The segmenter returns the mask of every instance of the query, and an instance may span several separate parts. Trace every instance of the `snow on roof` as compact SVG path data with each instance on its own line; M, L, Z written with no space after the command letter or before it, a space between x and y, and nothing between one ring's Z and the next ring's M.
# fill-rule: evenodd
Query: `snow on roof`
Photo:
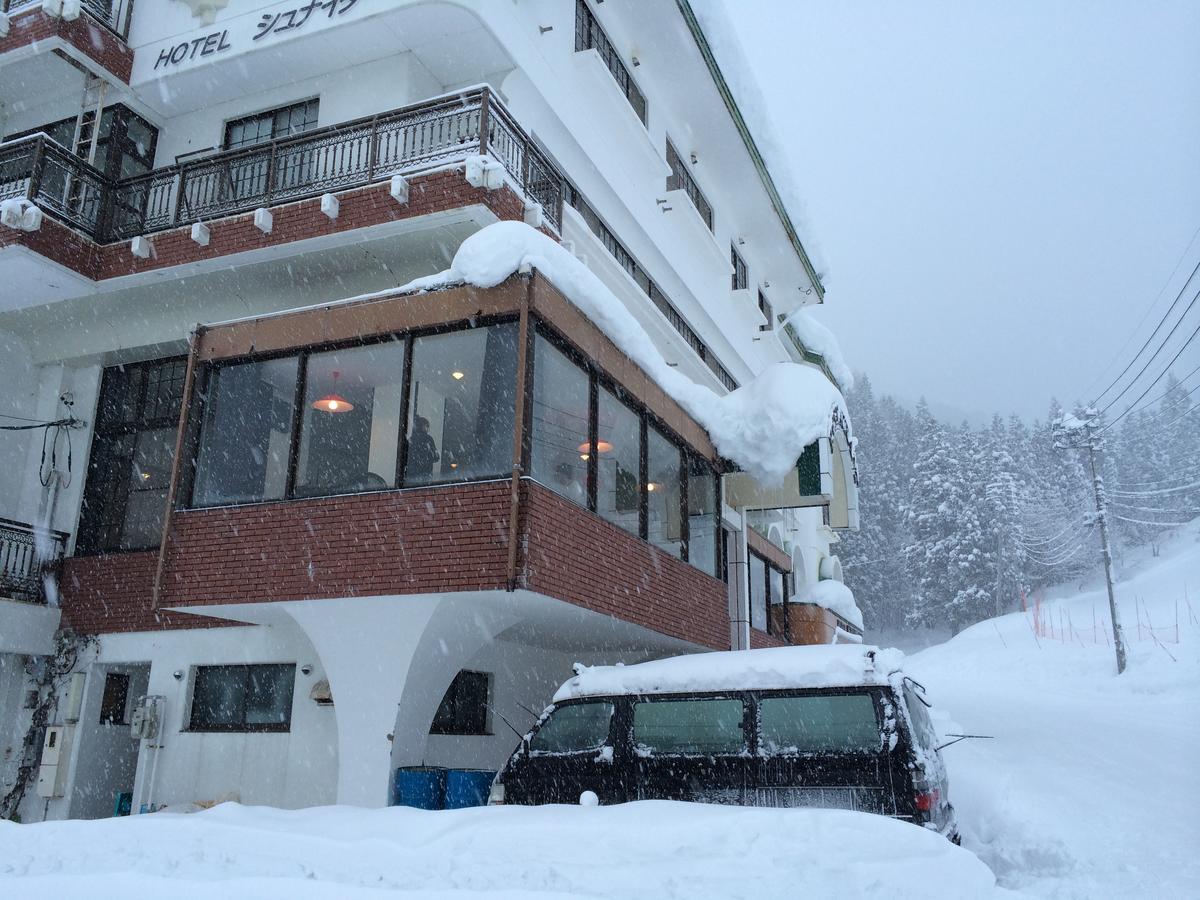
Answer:
M806 587L791 598L791 602L813 604L833 612L861 630L863 626L863 618L850 588L842 582L835 580L821 580Z
M821 356L824 360L831 374L840 388L847 390L853 387L854 381L853 373L845 361L839 343L831 330L814 318L807 308L801 306L788 316L787 321L793 328L801 344L808 350Z
M722 396L671 367L636 318L586 266L552 239L522 222L506 221L491 224L467 238L457 250L450 268L439 274L414 280L399 290L433 290L464 282L486 289L497 285L515 273L536 268L709 432L717 450L765 483L779 483L795 465L804 448L830 432L836 413L846 416L846 404L839 390L821 372L810 366L787 362L771 364L752 381Z
M561 686L552 699L556 703L581 697L740 690L841 687L887 684L891 673L900 668L904 655L898 650L859 645L818 645L702 653L674 657L628 666L576 666L577 674Z

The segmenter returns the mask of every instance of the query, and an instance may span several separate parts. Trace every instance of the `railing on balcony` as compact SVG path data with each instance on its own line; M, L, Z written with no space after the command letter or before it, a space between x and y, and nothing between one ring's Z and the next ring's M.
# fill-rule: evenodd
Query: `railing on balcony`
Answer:
M45 575L56 571L62 558L68 534L58 531L49 531L21 522L0 518L0 598L37 602L45 602Z
M127 39L134 0L81 0L81 9L102 25L123 39ZM14 14L40 7L43 0L0 0L0 11L10 14Z
M25 196L47 213L105 243L378 182L399 173L411 173L456 163L477 152L497 160L531 200L542 205L546 220L557 230L561 224L562 177L488 88L447 97L249 148L224 152L114 182L42 134L0 145L0 199Z

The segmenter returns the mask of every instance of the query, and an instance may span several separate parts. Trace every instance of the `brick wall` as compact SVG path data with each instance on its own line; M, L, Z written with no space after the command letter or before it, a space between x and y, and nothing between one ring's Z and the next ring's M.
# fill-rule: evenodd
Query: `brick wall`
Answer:
M524 587L682 639L716 649L729 649L729 623L725 584L537 484L523 482L521 527L524 567Z
M151 609L152 588L158 552L149 551L71 558L64 561L59 587L64 620L79 633L89 634L219 626L237 623L183 614L156 612Z
M509 482L489 482L455 486L180 512L175 515L165 571L161 606L288 600L364 595L504 589L506 585Z
M506 589L510 485L497 482L181 512L175 515L164 574L162 607L196 606L198 613L205 604L291 600L342 596ZM729 627L724 584L536 484L522 482L520 586L678 638L716 649L728 649ZM202 626L219 621L150 611L155 552L68 559L63 576L64 614L75 628L88 633Z
M0 55L19 48L57 38L72 46L122 82L129 83L134 52L112 32L96 23L87 13L83 13L73 22L45 15L38 8L32 11L13 14L8 35L0 40Z
M759 629L751 628L750 633L750 643L751 649L756 649L772 647L787 646L786 642L780 637L777 637Z
M0 226L0 247L17 243L96 281L217 258L236 253L272 247L303 240L474 205L485 205L501 220L522 220L525 202L506 186L490 191L468 185L461 170L448 170L410 178L409 202L401 206L389 195L389 183L378 183L338 194L340 208L337 220L331 220L321 212L318 198L272 207L273 225L271 234L265 234L253 225L253 212L210 221L210 244L203 248L190 239L190 226L149 235L155 251L149 260L133 257L128 240L100 246L47 216L38 232L28 233Z

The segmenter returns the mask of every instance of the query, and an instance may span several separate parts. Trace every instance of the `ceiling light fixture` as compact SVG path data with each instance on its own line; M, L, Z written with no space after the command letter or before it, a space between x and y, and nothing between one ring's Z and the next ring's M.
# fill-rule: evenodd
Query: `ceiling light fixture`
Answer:
M451 377L455 380L461 380L465 377L465 373L460 370L456 370L451 373Z
M354 409L354 405L345 398L336 392L336 383L341 372L335 371L332 374L335 390L315 401L311 406L316 410L335 414L348 412Z

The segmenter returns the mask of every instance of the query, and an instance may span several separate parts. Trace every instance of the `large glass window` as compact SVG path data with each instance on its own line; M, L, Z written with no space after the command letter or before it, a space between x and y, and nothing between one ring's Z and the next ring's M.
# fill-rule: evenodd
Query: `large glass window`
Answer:
M751 627L764 631L768 630L767 617L767 564L763 558L751 552L749 556L748 576L749 583L750 621Z
M682 522L681 518L682 460L680 448L653 427L647 427L647 505L648 541L678 557L682 555Z
M597 512L606 519L635 534L640 534L640 501L641 421L639 415L607 389L600 389L597 422Z
M291 357L221 366L211 373L193 496L195 506L207 506L283 498L286 489L298 367L298 358Z
M488 717L491 677L488 673L463 670L458 673L443 697L430 728L430 734L455 735L489 735Z
M230 150L296 135L315 128L318 120L319 100L315 98L303 102L230 121L226 124L223 149Z
M108 368L104 373L96 416L95 432L84 497L77 547L79 553L153 548L159 544L173 460L186 365L183 358Z
M773 566L768 566L768 579L770 610L770 629L771 633L780 635L785 633L786 602L787 598L785 590L786 578L784 573L779 569Z
M531 445L531 475L542 484L583 506L587 505L587 460L589 452L589 375L539 334L535 341L535 353Z
M838 695L814 695L799 697L765 698L760 701L760 737L763 751L767 753L795 753L799 754L878 751L882 745L874 701L868 693Z
M404 344L396 340L381 344L309 355L307 363L296 485L298 496L378 490L395 487L401 414Z
M714 472L710 464L704 459L689 455L687 496L688 502L688 562L710 575L717 575L717 486Z
M405 481L407 485L475 479L506 474L512 469L518 327L513 323L415 338L413 342L412 375Z
M289 731L295 676L295 664L201 666L196 669L189 723L189 731Z
M529 745L531 753L561 753L578 752L598 749L607 742L614 708L611 702L583 702L558 707L531 738Z
M694 700L659 700L639 702L634 705L633 736L635 750L641 755L663 754L690 755L738 754L745 750L743 701L739 699L698 699Z

